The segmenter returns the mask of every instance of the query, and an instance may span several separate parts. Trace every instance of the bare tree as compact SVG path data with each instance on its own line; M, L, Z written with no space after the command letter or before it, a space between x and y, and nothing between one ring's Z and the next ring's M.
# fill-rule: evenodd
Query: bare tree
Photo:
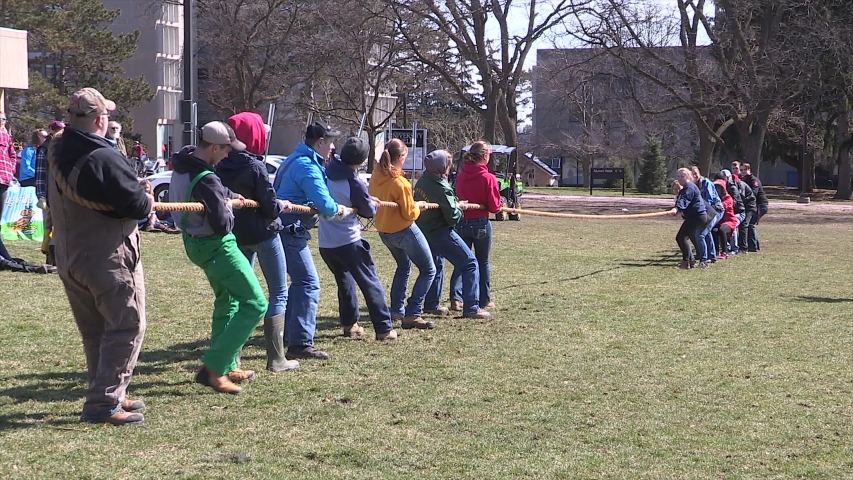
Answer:
M524 76L524 64L536 40L541 38L571 15L589 4L592 0L528 0L516 2L512 0L458 0L441 2L437 0L383 0L394 6L400 18L400 31L418 60L442 75L455 94L483 118L485 139L494 143L498 127L502 131L505 144L517 146L518 91ZM520 32L512 31L510 17L525 17L526 23ZM479 76L475 89L459 71L471 69Z

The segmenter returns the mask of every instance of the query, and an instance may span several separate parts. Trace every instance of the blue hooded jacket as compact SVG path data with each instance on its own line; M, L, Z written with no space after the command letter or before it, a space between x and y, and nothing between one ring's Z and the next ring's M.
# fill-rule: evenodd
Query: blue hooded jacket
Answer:
M329 191L326 181L325 170L323 166L324 159L315 151L304 143L299 143L294 152L285 159L280 165L273 184L276 192L276 197L281 200L287 200L296 205L303 205L315 207L322 215L329 217L334 216L337 212L338 206ZM305 219L300 213L281 214L282 224L286 226ZM309 224L304 227L310 228Z

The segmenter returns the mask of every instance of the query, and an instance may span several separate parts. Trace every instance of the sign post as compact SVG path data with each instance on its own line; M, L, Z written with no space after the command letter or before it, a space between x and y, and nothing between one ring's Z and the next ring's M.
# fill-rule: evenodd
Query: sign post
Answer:
M396 138L400 140L409 147L408 154L402 168L404 170L423 170L423 159L427 152L425 151L427 143L427 130L414 128L410 129L402 129L390 128L390 138Z
M592 197L594 180L599 179L622 179L622 196L625 197L625 191L624 168L611 168L590 168L590 195Z

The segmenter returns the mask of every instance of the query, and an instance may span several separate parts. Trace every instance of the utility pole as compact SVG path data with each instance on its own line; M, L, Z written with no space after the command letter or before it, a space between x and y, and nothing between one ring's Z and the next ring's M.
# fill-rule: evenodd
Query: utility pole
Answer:
M197 104L195 99L197 88L197 68L195 56L195 47L196 29L194 0L183 0L184 39L183 48L183 98L180 111L183 124L183 145L196 145Z

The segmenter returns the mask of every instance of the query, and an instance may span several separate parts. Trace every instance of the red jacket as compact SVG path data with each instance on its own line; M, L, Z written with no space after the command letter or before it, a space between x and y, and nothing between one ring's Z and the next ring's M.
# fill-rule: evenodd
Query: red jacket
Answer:
M488 218L489 213L496 213L500 211L501 205L499 190L496 177L488 171L487 165L465 162L462 167L456 179L455 189L457 197L461 200L466 200L470 203L480 204L486 207L486 210L463 210L463 220L483 218Z
M719 225L728 225L733 232L737 227L737 219L734 213L733 207L734 203L733 197L727 193L721 200L724 208L724 212L722 217L718 224Z

